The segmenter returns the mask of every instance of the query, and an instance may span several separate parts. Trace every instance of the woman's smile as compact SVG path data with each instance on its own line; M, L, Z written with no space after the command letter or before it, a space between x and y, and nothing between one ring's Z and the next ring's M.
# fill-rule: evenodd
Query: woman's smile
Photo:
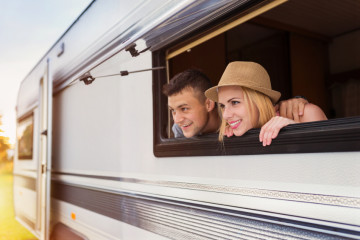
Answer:
M230 126L232 129L236 129L241 123L241 120L236 120L238 121L234 121L228 122Z

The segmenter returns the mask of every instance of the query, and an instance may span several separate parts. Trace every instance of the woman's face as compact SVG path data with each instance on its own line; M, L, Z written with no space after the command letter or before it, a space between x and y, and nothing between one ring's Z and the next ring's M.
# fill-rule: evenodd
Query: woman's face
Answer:
M252 119L259 119L259 112L257 107L255 105L255 111L252 117L246 105L242 88L239 86L223 86L219 88L218 93L219 104L222 111L222 115L223 119L227 122L232 129L235 136L241 136L249 130L253 128L253 123Z

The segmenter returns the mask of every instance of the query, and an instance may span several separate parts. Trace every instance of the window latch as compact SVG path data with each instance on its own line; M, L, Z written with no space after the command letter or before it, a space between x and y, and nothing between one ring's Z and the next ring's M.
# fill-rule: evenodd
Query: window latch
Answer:
M95 79L88 71L87 73L86 73L80 77L80 81L83 81L85 85L88 85L92 83Z
M137 44L133 43L131 44L125 48L125 51L127 51L132 55L130 56L135 57L148 50L149 49L151 48L149 47L148 47L144 49L139 52L135 47L137 46L135 45Z

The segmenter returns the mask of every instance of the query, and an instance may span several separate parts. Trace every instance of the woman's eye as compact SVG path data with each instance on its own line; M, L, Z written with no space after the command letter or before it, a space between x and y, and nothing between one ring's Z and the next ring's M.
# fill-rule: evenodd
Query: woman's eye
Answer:
M225 107L225 105L223 104L219 104L219 107L222 109L226 108Z
M231 101L232 105L236 105L240 103L239 101L232 101L232 103Z

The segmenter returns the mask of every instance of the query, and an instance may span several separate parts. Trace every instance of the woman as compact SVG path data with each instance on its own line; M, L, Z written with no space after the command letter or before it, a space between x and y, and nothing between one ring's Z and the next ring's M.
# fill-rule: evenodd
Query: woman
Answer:
M222 118L222 122L219 131L219 141L223 141L224 134L228 137L233 135L237 136L241 136L249 130L253 128L261 128L259 139L265 147L271 144L272 139L276 138L281 128L290 124L297 123L294 121L283 117L277 116L273 105L278 101L281 95L279 92L272 90L269 76L265 69L259 64L252 62L231 62L226 68L217 86L208 89L205 93L206 97L218 103ZM311 104L306 104L303 115L300 119L300 122L305 122L327 120L326 116L318 106Z

